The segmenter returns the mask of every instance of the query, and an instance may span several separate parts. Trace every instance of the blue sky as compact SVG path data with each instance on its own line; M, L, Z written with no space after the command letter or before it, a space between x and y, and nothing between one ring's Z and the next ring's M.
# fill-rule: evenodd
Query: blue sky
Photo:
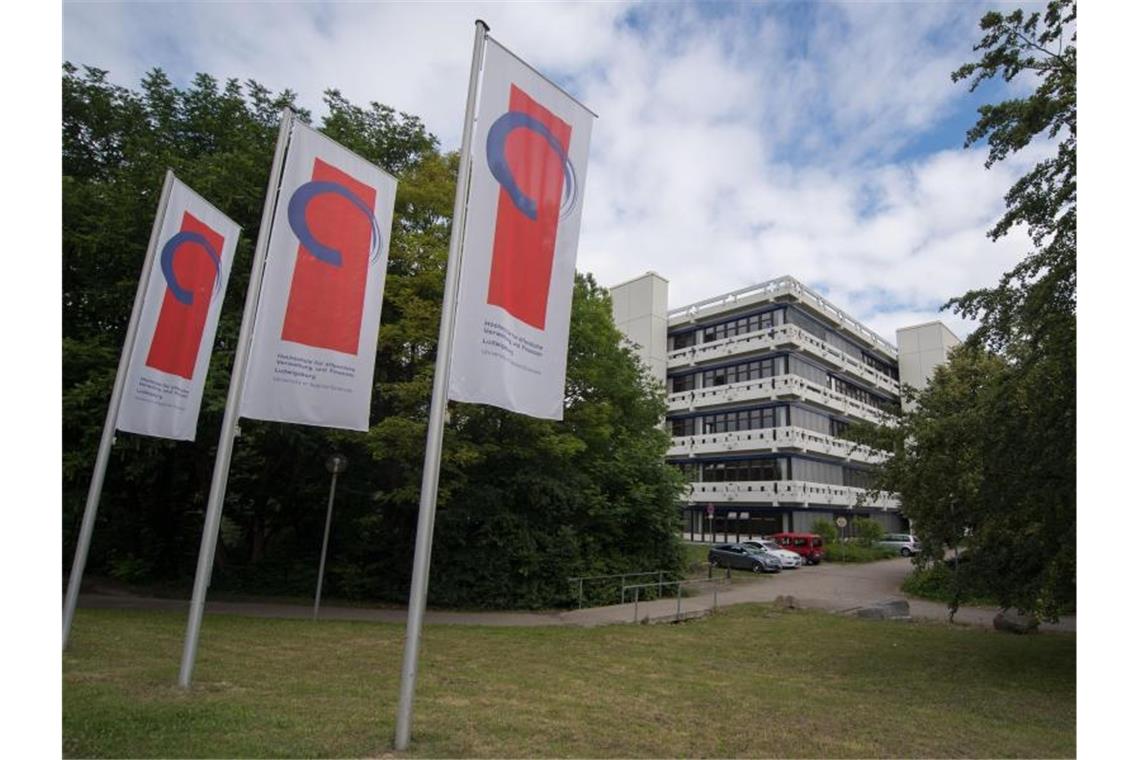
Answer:
M108 69L113 81L134 88L145 71L160 66L180 86L202 70L219 78L255 79L274 90L290 88L320 117L322 91L333 86L357 104L375 100L420 116L448 149L458 145L475 17L488 21L492 35L560 83L599 114L591 148L578 265L609 286L653 269L669 280L672 308L788 273L813 286L892 342L897 327L940 318L961 336L974 326L937 307L969 289L992 285L1029 247L1020 230L995 244L984 235L1003 209L1003 193L1048 148L1036 145L987 172L983 147L961 148L979 104L1026 92L1033 82L989 83L971 95L965 83L950 83L950 72L972 58L978 20L989 6L973 3L207 3L63 3L63 59Z

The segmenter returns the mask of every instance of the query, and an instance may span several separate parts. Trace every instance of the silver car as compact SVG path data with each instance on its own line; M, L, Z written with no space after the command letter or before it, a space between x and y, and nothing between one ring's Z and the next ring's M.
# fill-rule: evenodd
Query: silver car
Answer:
M897 550L902 557L909 557L920 552L921 546L917 536L910 534L885 534L881 540L875 543L879 547Z
M755 539L742 542L743 544L752 546L778 559L782 569L795 569L800 567L803 563L802 557L794 552L788 551L769 539Z

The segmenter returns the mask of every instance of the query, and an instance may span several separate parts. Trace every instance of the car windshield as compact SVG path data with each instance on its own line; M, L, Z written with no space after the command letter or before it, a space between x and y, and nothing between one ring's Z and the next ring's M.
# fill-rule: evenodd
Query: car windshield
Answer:
M744 544L740 546L746 553L753 554L760 554L764 553L763 550L753 545L748 544Z
M780 547L774 542L770 540L763 540L756 542L765 548L772 550L778 550Z

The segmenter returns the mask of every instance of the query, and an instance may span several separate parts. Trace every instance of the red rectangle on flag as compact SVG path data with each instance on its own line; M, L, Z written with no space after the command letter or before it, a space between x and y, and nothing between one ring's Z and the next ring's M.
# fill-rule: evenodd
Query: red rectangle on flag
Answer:
M199 243L187 239L174 249L169 274L173 275L175 283L168 282L145 364L157 370L192 379L211 302L219 276L220 257L216 264L210 253L204 250ZM190 232L200 235L213 247L213 255L221 257L225 238L188 212L184 212L180 233ZM183 303L172 293L172 286L190 294L190 303Z
M358 349L372 240L372 219L346 198L332 191L314 196L305 209L305 222L314 239L339 253L341 262L339 266L317 258L303 245L299 245L281 335L283 340L355 355ZM340 184L371 209L376 205L376 190L318 158L314 160L312 180Z
M541 330L545 328L550 283L565 177L564 160L542 135L530 129L519 128L512 131L506 139L505 159L521 192L534 200L537 212L535 219L531 219L519 209L505 189L500 189L494 238L487 302L501 307L520 320ZM511 84L508 110L526 114L544 125L559 143L565 156L569 146L572 126L557 117L516 86Z

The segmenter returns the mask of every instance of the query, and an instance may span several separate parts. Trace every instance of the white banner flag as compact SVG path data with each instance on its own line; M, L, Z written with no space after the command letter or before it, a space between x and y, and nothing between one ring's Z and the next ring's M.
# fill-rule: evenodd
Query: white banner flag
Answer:
M493 40L487 38L477 127L474 134L471 178L449 381L449 399L484 403L541 418L562 419L570 315L588 149L594 115Z
M306 125L296 122L289 146L271 232L261 293L254 325L251 351L239 415L250 418L365 431L368 427L373 374L397 180L387 173Z
M193 441L216 328L241 227L175 178L157 239L156 256L141 305L138 328L131 353L116 422L118 430L159 437Z

